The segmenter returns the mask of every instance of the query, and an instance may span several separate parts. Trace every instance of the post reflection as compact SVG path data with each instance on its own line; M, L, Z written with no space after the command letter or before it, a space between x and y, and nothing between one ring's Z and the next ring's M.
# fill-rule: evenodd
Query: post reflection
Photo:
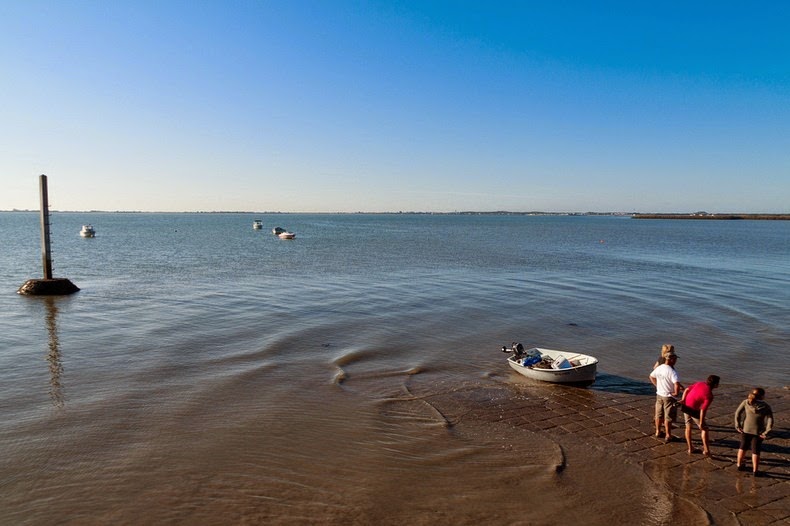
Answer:
M55 407L62 408L64 404L63 390L61 381L63 370L63 366L60 354L57 327L57 319L58 309L54 297L44 297L46 311L45 320L48 333L48 351L47 360L49 365L50 375L50 396Z

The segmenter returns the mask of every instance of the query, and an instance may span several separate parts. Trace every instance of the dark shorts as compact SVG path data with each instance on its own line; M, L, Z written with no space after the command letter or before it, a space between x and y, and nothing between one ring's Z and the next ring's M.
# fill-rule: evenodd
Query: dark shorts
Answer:
M745 433L741 433L740 444L739 449L743 450L747 450L751 449L752 454L759 455L761 450L761 445L763 441L758 435L749 434Z

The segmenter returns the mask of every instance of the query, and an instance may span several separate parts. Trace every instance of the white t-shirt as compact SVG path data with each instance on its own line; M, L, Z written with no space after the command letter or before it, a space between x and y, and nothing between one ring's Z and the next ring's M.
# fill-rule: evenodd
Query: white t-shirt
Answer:
M679 382L679 378L677 372L670 366L666 364L662 364L651 372L650 376L656 379L656 394L665 397L673 396L675 389L675 383Z

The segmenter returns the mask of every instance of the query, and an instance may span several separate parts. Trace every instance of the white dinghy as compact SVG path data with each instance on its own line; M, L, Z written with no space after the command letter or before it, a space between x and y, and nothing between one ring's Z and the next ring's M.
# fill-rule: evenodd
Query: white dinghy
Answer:
M595 357L579 353L534 347L526 350L519 344L514 343L511 349L502 346L502 352L514 353L507 360L511 368L528 378L541 381L556 383L583 385L591 385L595 381L598 361Z

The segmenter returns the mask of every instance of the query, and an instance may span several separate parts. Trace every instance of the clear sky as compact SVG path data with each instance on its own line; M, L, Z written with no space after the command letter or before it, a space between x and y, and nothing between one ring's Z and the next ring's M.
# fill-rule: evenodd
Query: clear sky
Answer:
M0 0L0 210L38 208L38 174L48 174L50 207L59 210L210 211L214 210L310 212L511 210L518 211L790 212L790 2L485 1L205 0L68 1Z

